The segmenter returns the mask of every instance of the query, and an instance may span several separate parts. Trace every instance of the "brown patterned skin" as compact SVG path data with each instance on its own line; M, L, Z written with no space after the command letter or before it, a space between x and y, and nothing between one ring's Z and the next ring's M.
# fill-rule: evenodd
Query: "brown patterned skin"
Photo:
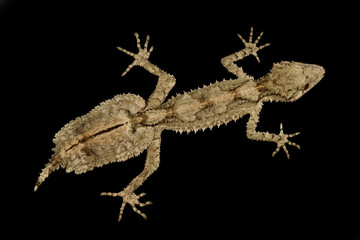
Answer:
M253 31L251 27L249 42L238 35L245 46L245 48L220 60L223 66L236 76L236 79L220 81L173 97L164 102L169 92L175 84L175 77L158 68L148 60L153 48L148 49L149 36L147 36L144 47L141 47L139 36L135 33L139 53L135 54L120 47L118 49L135 58L134 62L124 71L123 76L134 66L140 66L159 77L156 88L149 98L147 102L139 96L132 94L119 95L100 104L87 114L72 121L64 126L55 136L54 141L55 145L54 154L41 173L35 187L35 191L49 174L60 167L65 168L67 172L74 171L77 175L109 163L125 161L147 150L147 156L144 170L122 191L118 193L104 193L100 195L122 197L123 201L118 220L121 220L126 204L130 204L135 212L146 218L145 214L138 210L137 206L144 207L152 202L141 203L139 199L144 193L137 195L133 192L159 167L160 157L161 131L165 130L186 131L196 131L214 127L242 117L249 114L250 118L247 124L247 135L249 139L274 142L278 145L273 156L282 148L289 159L290 156L285 144L301 147L287 139L299 134L284 134L282 124L280 124L280 134L256 131L259 115L263 102L268 101L276 101L289 102L297 100L321 80L325 72L321 66L294 62L284 62L276 63L267 75L255 80L234 63L252 54L260 62L257 52L270 44L257 46L262 34L253 42L252 39Z

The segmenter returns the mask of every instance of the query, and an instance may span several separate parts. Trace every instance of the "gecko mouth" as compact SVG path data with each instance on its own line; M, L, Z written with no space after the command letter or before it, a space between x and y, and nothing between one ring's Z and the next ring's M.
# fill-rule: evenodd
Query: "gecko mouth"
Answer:
M100 131L90 136L87 136L81 139L76 143L71 146L67 149L66 148L65 153L79 145L81 143L83 143L89 140L93 139L98 136L101 135L108 133L124 125L124 123L120 124L118 124L114 126Z

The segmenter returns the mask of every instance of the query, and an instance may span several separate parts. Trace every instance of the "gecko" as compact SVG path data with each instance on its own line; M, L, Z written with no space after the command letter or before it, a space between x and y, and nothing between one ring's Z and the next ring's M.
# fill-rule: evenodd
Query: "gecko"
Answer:
M258 47L263 31L253 42L253 28L251 27L248 41L238 34L245 47L241 50L222 58L220 63L237 78L216 82L200 88L174 96L165 101L170 91L175 85L175 77L167 73L149 61L150 55L154 48L148 46L149 40L149 34L142 46L138 33L134 33L139 53L134 53L120 47L116 48L135 59L121 75L125 75L135 66L139 66L158 77L156 88L146 101L140 96L133 94L121 94L101 103L88 113L71 121L57 132L53 140L55 145L52 156L41 172L34 189L35 192L42 182L54 171L60 168L65 168L66 172L74 172L80 174L113 162L122 162L134 157L146 150L147 154L144 169L120 193L104 192L100 196L122 197L122 201L118 221L122 219L125 206L129 204L134 211L146 219L146 215L137 208L152 204L152 201L143 202L139 201L146 193L136 194L135 192L152 173L159 167L160 155L161 134L163 130L173 130L179 132L189 132L208 129L236 120L246 115L250 115L246 128L246 134L249 139L276 143L276 148L272 155L273 157L282 148L286 154L287 158L290 158L286 145L290 145L300 149L299 145L288 140L300 133L285 134L281 122L279 134L257 131L257 125L259 121L259 115L264 102L292 102L299 99L322 79L325 73L324 68L318 65L289 61L274 63L269 73L257 79L245 73L235 62L252 55L259 62L258 51L270 45L269 42Z

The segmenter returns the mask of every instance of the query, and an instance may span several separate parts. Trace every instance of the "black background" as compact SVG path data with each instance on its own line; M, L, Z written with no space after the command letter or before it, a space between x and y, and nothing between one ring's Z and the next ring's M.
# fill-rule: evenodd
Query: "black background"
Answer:
M195 4L194 2L162 3L112 1L3 1L0 6L0 49L2 90L3 150L1 173L4 178L2 194L5 226L15 236L22 234L42 238L77 236L82 238L99 236L126 239L140 238L211 237L247 239L360 239L360 227L358 134L356 61L351 58L357 55L356 44L357 38L352 25L356 16L351 12L354 7L343 2L339 5L316 5L312 2L277 4L231 2ZM177 82L170 95L189 90L215 81L234 77L219 63L222 57L241 49L243 45L235 34L239 33L247 39L251 25L255 36L264 31L260 44L270 42L271 46L259 51L260 65L251 57L241 62L247 72L258 77L268 72L274 62L290 60L321 65L327 70L323 80L301 99L293 103L265 103L257 130L278 133L281 121L286 133L302 132L292 140L302 146L301 151L289 145L291 159L287 160L283 150L271 159L275 144L248 140L245 133L247 117L212 130L181 135L165 130L162 135L161 166L136 192L147 192L144 201L150 200L155 203L141 210L149 216L146 221L127 206L121 223L116 222L122 199L99 196L102 191L119 192L142 170L146 153L123 163L111 164L82 175L67 174L62 170L53 173L34 194L33 188L39 174L51 155L52 138L61 127L75 117L85 114L100 102L120 93L136 93L147 99L155 87L156 78L140 68L134 68L124 78L119 76L133 60L115 48L119 46L136 52L135 30L144 41L147 34L151 36L150 42L155 48L150 58L153 63L176 77Z

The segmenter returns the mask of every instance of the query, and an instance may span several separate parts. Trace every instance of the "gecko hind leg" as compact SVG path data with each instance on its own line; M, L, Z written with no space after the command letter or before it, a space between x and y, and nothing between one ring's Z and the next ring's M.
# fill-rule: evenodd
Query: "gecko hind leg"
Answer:
M142 185L145 180L159 167L160 159L160 148L161 140L160 136L161 134L161 130L156 130L153 141L149 146L147 150L147 155L146 159L145 166L142 172L132 180L124 190L118 193L105 192L101 193L101 196L106 196L121 197L123 198L123 202L121 206L118 221L120 221L122 217L124 209L127 203L132 207L134 211L146 219L146 215L139 210L138 210L136 206L143 207L153 203L150 201L142 203L138 200L146 194L142 193L137 196L134 192L138 187Z

